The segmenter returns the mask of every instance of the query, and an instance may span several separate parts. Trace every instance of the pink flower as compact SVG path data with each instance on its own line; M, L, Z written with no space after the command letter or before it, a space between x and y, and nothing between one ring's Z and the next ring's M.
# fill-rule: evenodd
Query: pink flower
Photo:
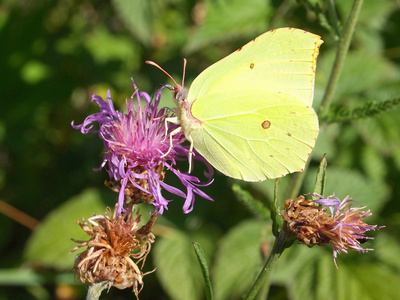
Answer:
M138 203L146 201L151 202L155 206L157 214L162 215L170 201L162 195L162 189L186 199L183 208L184 213L192 212L196 194L208 200L213 199L199 189L212 183L212 169L198 154L195 159L202 160L208 167L208 183L203 183L196 177L182 173L175 168L176 161L187 159L189 155L189 149L181 144L184 142L184 135L180 132L171 136L171 132L178 126L171 123L166 124L166 118L171 117L171 110L164 108L158 109L162 89L170 86L164 86L157 90L154 100L145 92L139 92L132 79L135 91L127 102L127 114L115 111L109 90L107 94L107 103L99 96L93 95L92 100L100 106L100 112L89 115L81 125L75 125L72 121L72 127L80 130L83 134L90 133L97 133L104 142L106 150L103 162L98 170L105 166L111 181L110 185L119 191L117 215L124 211L124 202L131 201ZM165 170L169 171L177 176L186 189L186 193L176 187L164 183ZM92 129L94 121L99 123L99 129Z

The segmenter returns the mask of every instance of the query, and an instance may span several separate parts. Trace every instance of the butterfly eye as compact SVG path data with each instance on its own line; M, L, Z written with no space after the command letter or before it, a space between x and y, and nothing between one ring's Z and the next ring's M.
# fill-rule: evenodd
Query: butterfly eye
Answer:
M186 100L187 96L187 89L183 88L179 88L181 89L174 89L174 94L175 100L178 102L176 103L180 103Z

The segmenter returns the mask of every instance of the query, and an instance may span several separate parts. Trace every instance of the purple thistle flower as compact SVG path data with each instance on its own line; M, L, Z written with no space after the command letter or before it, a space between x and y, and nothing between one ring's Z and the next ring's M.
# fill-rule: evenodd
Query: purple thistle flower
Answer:
M135 91L127 104L127 114L116 111L113 104L110 91L107 92L107 103L99 96L93 95L92 100L100 106L100 112L89 115L80 126L70 123L74 129L79 129L83 134L92 133L97 133L104 142L106 150L103 162L98 170L107 165L106 169L112 182L111 186L116 187L119 192L117 215L126 210L123 209L124 199L131 197L135 198L137 202L149 201L155 206L158 215L162 215L168 204L172 200L167 200L161 193L162 188L185 199L183 207L184 214L192 211L196 194L208 200L213 199L199 189L212 183L212 168L198 154L196 159L204 162L208 169L208 183L203 183L196 177L182 173L174 167L177 160L183 160L189 156L189 149L181 144L185 141L182 131L171 136L171 132L178 126L169 122L166 129L166 119L171 117L171 110L164 108L158 109L162 89L170 86L164 86L157 90L154 100L145 92L139 92L132 78ZM165 176L164 169L168 170L175 174L186 188L186 193L177 188L167 184L163 181ZM92 129L94 121L99 123L99 129ZM173 147L170 149L171 139Z
M351 202L356 202L347 196L343 201L333 195L326 198L318 194L314 193L312 196L320 198L316 200L306 200L303 195L294 200L286 200L285 205L286 209L281 213L285 221L285 230L290 233L295 235L298 241L310 247L317 245L322 246L327 243L331 244L333 248L333 259L337 268L336 259L340 252L347 253L347 248L362 252L372 251L374 249L364 248L360 245L367 240L373 239L373 237L367 237L365 232L382 228L385 226L369 225L361 220L371 215L370 209L366 212L361 210L366 207L351 207ZM330 215L325 211L329 209Z

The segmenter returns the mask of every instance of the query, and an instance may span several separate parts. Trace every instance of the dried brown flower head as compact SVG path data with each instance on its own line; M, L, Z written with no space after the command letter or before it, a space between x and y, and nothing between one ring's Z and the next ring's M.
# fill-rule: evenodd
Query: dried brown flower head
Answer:
M303 195L294 200L290 199L285 201L285 209L282 213L282 216L285 222L285 230L290 233L296 236L296 237L299 242L311 247L318 245L322 246L325 242L320 236L317 230L321 224L329 223L329 221L333 218L324 211L324 208L319 206L311 200L306 200Z
M112 216L109 207L104 215L97 215L81 222L77 222L85 232L92 236L89 241L74 241L81 244L71 250L72 252L82 247L86 247L86 250L81 253L76 257L74 269L83 283L87 281L93 284L103 282L107 282L107 288L115 287L121 289L132 287L134 292L137 297L143 285L143 278L147 273L141 271L155 238L152 232L152 227L156 219L154 214L146 225L139 229L140 217L138 212L133 220L131 208L117 217L117 205Z
M326 198L317 194L313 194L319 200L306 200L304 196L300 196L294 200L290 199L285 201L285 210L281 212L284 222L284 230L289 233L295 235L299 243L303 243L309 247L316 245L322 246L327 243L331 244L333 248L333 256L336 264L337 254L341 252L347 253L347 248L363 252L369 251L374 249L362 248L361 244L366 241L373 238L365 236L367 231L381 228L384 226L369 225L361 220L372 214L369 210L365 212L361 210L366 207L351 207L351 202L356 202L347 197L342 201L333 195Z

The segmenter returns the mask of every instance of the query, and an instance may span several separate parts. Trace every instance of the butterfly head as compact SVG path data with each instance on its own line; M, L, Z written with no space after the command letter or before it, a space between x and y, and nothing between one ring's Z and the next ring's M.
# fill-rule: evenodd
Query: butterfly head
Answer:
M179 106L182 106L182 102L183 103L186 101L187 97L187 89L179 85L179 86L172 88L175 103Z
M182 81L182 85L178 84L172 76L157 64L155 62L149 61L145 61L146 64L149 64L154 66L159 69L163 72L174 82L175 86L171 88L173 95L175 104L179 107L182 107L182 105L185 101L187 96L187 90L183 87L184 85L185 72L186 68L186 64L187 60L185 59L184 58L183 74Z

